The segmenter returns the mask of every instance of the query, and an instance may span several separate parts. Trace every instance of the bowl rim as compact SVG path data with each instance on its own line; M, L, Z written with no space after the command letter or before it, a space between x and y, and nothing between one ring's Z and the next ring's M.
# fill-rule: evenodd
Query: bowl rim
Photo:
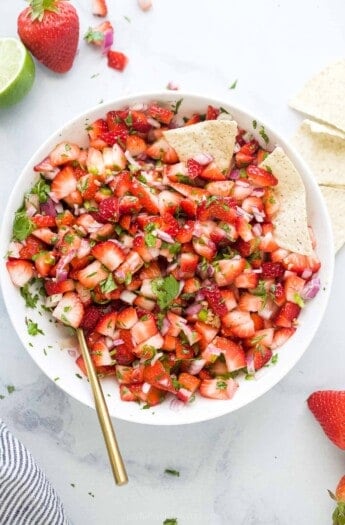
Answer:
M302 169L301 178L306 178L313 188L313 192L318 194L324 221L325 236L332 245L330 251L333 255L333 237L330 218L319 188L308 166L288 140L284 139L277 130L265 121L257 111L253 112L232 101L222 97L210 96L196 92L159 90L155 91L137 92L121 96L94 106L79 113L50 134L31 156L22 169L10 194L4 211L0 229L0 248L6 248L8 239L6 228L6 220L13 212L18 193L23 196L26 189L23 183L37 158L42 157L50 142L55 141L67 130L93 113L102 111L107 112L113 107L119 107L134 104L142 99L154 101L170 102L185 98L197 100L199 104L205 106L209 104L220 106L225 105L246 117L255 119L270 133L274 134L276 143L281 145L293 162L297 161ZM334 275L334 256L327 258L327 285L323 294L324 298L318 310L318 320L312 331L305 334L305 340L302 350L294 355L289 362L289 366L275 371L276 373L258 387L257 392L252 396L235 406L231 405L231 400L217 402L222 409L185 420L157 421L157 418L137 419L129 415L128 417L111 412L111 416L131 423L164 426L184 425L211 420L231 413L253 402L271 389L290 372L305 352L316 334L322 320L328 304ZM23 346L44 374L67 394L83 404L95 409L91 395L86 400L73 393L73 388L68 388L55 381L53 377L43 368L43 359L29 351L23 336L16 328L16 320L9 301L5 293L5 282L4 261L0 273L0 286L6 309L14 329ZM209 400L212 404L216 400Z

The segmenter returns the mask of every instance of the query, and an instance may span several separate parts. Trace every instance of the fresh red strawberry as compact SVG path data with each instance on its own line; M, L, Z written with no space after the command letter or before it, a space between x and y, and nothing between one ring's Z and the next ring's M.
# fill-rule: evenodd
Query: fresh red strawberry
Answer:
M135 157L145 152L147 148L147 145L144 139L138 136L139 135L128 135L126 141L126 150L134 157Z
M209 193L204 189L191 186L187 184L181 183L169 182L169 186L171 186L174 190L195 202L199 202L203 200L205 198L209 196Z
M208 105L206 113L206 120L216 120L220 113L220 110L214 107L215 106Z
M123 283L127 280L132 280L133 274L137 272L144 264L144 260L135 251L131 251L127 256L124 262L120 266L114 273L115 278L119 283Z
M210 342L214 339L217 334L219 329L215 327L200 321L197 321L194 326L195 329L201 337L199 343L202 349L205 349Z
M227 379L221 378L217 378L213 379L203 379L200 384L199 391L202 396L207 398L224 400L231 399L234 395L238 387L237 382L231 378Z
M25 240L22 247L19 252L19 255L21 259L32 259L32 257L38 253L43 249L44 245L40 240L36 238L32 235L29 235Z
M130 330L138 321L138 317L136 309L133 307L128 307L118 312L117 319L117 327L118 327L125 330Z
M121 384L143 383L144 379L143 378L144 366L142 365L135 367L126 366L122 365L116 365L116 377L120 385Z
M44 285L47 295L63 294L67 292L72 291L75 289L75 284L73 280L71 279L67 279L63 281L59 281L59 282L49 279L50 280L45 280Z
M37 214L32 217L31 216L31 221L35 224L37 228L46 228L55 227L56 225L55 217L47 215L46 215Z
M148 147L145 153L150 157L154 159L161 160L165 163L170 164L176 164L179 160L176 152L169 144L164 138L160 138L155 142Z
M258 149L259 145L257 141L256 140L252 140L246 143L240 148L239 153L241 153L245 155L249 155L251 156L255 154Z
M15 286L22 287L29 282L35 273L34 267L32 263L26 260L16 259L10 259L6 262L6 266L9 273L12 281Z
M343 525L345 522L345 476L342 476L337 485L335 495L330 491L328 491L332 499L337 502L337 506L334 511L332 515L333 525Z
M42 251L34 257L34 263L39 277L47 277L50 273L56 261L55 262L55 257L48 251Z
M113 222L117 222L119 218L119 208L118 199L112 196L107 198L103 200L99 203L99 207L97 212L93 213L93 216L95 220L101 223Z
M58 73L64 73L71 69L77 50L79 35L79 19L75 8L68 2L61 0L30 0L30 6L21 12L18 18L18 33L23 43L40 62L50 69Z
M275 349L281 346L295 333L296 329L297 328L291 327L289 328L280 328L275 330L271 347L273 349Z
M91 331L94 330L102 314L101 310L97 307L93 305L90 305L85 308L83 317L80 324L80 327L87 331Z
M257 186L263 187L270 186L274 186L278 184L278 180L273 174L268 171L253 165L249 165L246 170L247 175L249 181Z
M100 261L96 260L81 270L78 271L77 277L80 282L85 288L92 289L96 287L99 283L107 278L109 274L102 266Z
M156 334L158 330L155 320L151 313L143 316L140 320L136 322L131 331L133 340L138 346L142 342L146 341Z
M191 179L195 179L195 178L200 176L203 171L204 167L203 166L193 159L188 159L187 162L187 167L188 175Z
M255 295L251 293L242 293L239 300L238 305L239 309L248 312L258 312L262 309L264 302L263 298L257 295Z
M197 218L202 221L217 219L224 222L235 223L237 216L235 208L236 203L231 198L227 197L220 197L212 196L210 199L202 201L199 205L197 211Z
M226 177L224 173L219 169L215 163L216 162L212 162L203 169L201 175L200 173L201 178L211 181L226 181Z
M103 315L98 322L95 328L96 331L101 334L107 337L114 339L116 329L117 313L115 312L110 312Z
M107 145L112 146L118 142L125 144L128 137L129 132L127 126L122 122L113 125L111 130L103 132L100 137ZM112 158L112 164L115 164Z
M234 336L241 338L245 338L253 336L255 332L254 323L251 317L249 312L246 312L236 308L222 317L222 322L225 326L230 328Z
M253 361L255 370L258 370L264 366L269 362L272 357L272 350L260 344L258 348L254 348L248 351L248 354L252 354Z
M282 306L286 300L285 295L283 284L280 282L279 282L275 284L273 289L274 297L273 299L276 305L277 304L278 306Z
M156 388L174 393L175 393L175 389L173 385L172 379L170 375L166 370L163 365L160 361L156 361L153 365L149 365L145 366L144 371L144 381L150 384Z
M133 180L131 184L130 191L134 196L138 197L142 207L146 209L150 213L157 214L159 212L158 203L158 199L156 195L150 191L149 187L145 185L138 181Z
M147 115L164 124L168 125L171 121L174 116L174 112L167 108L164 108L155 104L151 104L147 110Z
M100 138L102 134L107 132L109 130L107 122L103 119L98 119L89 125L88 125L87 129L90 140L94 140Z
M264 279L271 278L279 278L283 276L285 270L282 264L278 262L264 262L262 265L262 276Z
M274 320L276 326L282 327L289 328L293 326L301 310L300 306L294 303L288 301L282 305L279 310Z
M156 350L159 350L164 345L164 340L160 333L157 332L156 334L142 342L133 348L133 352L139 359L144 360L151 360L154 356L156 354Z
M345 450L345 420L344 416L345 412L345 391L326 390L324 391L317 391L310 395L307 401L309 408L317 420L321 425L325 433L332 442L341 449Z
M236 277L242 273L246 265L245 259L240 257L235 259L235 257L232 259L224 259L217 261L216 271L215 272L214 279L218 286L226 286L232 284Z
M109 50L107 55L108 59L108 66L119 71L123 71L125 68L128 62L128 57L123 53L119 51L111 50Z
M236 277L234 283L237 288L241 288L252 289L256 288L257 284L258 284L259 278L258 274L253 271L248 270L242 273Z
M55 308L53 312L53 316L64 324L75 328L79 327L83 317L84 311L83 305L78 296L75 292L66 292Z
M247 166L253 162L255 158L253 155L249 155L241 152L237 152L235 156L236 167L241 168L243 168Z
M226 180L228 181L218 181L210 182L206 184L205 189L212 195L225 197L229 197L231 193L231 191L234 185L234 181L230 181Z
M114 180L109 183L111 184L109 184L115 195L115 196L119 198L122 197L130 190L132 182L132 178L129 172L127 171L122 171L122 172L118 174Z
M219 288L214 283L210 285L202 288L202 292L210 307L217 316L223 316L227 314L228 310Z
M305 285L305 280L298 276L293 274L286 277L284 281L284 289L286 300L295 303L299 304L299 306L303 305L303 301L301 297L301 294Z
M98 260L107 268L112 272L125 260L125 254L123 250L114 242L109 240L104 242L96 244L91 251L92 255Z
M92 0L92 14L96 16L104 17L107 16L107 11L108 13L107 7L106 0Z
M132 123L131 125L132 129L141 133L147 133L151 128L151 126L147 119L147 117L143 112L134 110L131 110L130 114Z
M100 337L100 338L94 345L90 354L93 362L96 368L103 367L111 366L115 363L113 359L108 348L104 337Z
M187 252L184 253L182 253L179 259L179 266L177 271L179 279L186 279L191 278L194 276L199 260L198 254Z
M163 217L166 213L174 214L177 210L181 202L182 197L176 193L168 190L162 190L158 195L158 205L160 213Z
M216 337L211 344L218 348L224 356L228 372L230 372L246 367L246 359L245 354L242 348L238 344L231 340L227 338L221 337Z
M57 199L62 199L68 196L77 189L77 180L73 168L69 166L66 166L56 175L52 182L51 186L51 190Z

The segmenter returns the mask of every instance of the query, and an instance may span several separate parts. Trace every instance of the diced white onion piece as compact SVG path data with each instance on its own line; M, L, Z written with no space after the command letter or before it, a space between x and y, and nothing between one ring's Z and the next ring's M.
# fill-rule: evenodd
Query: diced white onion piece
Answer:
M120 298L121 300L126 303L132 305L137 296L136 295L135 293L127 290L125 290L121 293Z

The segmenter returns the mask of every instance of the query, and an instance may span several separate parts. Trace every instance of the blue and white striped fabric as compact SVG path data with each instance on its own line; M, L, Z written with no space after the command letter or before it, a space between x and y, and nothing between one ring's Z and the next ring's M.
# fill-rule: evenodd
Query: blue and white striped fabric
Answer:
M4 423L0 419L0 525L71 525L66 516L61 502L57 494L32 456L20 441L13 436Z

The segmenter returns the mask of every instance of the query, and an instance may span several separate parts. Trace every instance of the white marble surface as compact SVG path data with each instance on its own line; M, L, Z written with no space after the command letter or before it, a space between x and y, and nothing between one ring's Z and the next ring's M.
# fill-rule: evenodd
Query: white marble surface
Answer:
M344 248L337 256L334 285L326 315L314 340L302 359L281 383L257 401L233 414L205 423L176 428L141 426L115 421L130 480L128 487L116 488L113 483L104 446L94 412L71 399L42 374L23 349L9 321L1 299L0 306L0 395L0 415L16 435L28 446L59 492L74 525L159 525L168 517L178 517L178 525L325 525L329 523L333 505L327 494L327 488L333 489L345 469L344 454L327 440L307 409L305 400L315 389L344 388L344 276L345 252ZM16 177L40 143L67 120L101 101L132 92L163 89L171 79L184 89L224 97L270 119L273 126L288 138L301 118L287 107L287 101L311 74L343 54L345 43L345 7L342 0L267 0L247 2L240 0L154 0L153 11L142 13L134 0L108 0L110 18L115 25L116 47L128 54L131 63L123 74L110 70L96 52L81 41L73 71L60 77L38 65L34 89L23 102L8 110L0 110L0 169L1 177L0 208L2 212ZM16 16L24 6L23 0L12 0L0 6L0 35L16 35ZM82 35L95 21L90 12L91 0L74 0L80 16ZM164 474L165 468L180 470L180 478ZM8 395L7 385L14 385L15 391ZM236 90L227 89L237 78Z

